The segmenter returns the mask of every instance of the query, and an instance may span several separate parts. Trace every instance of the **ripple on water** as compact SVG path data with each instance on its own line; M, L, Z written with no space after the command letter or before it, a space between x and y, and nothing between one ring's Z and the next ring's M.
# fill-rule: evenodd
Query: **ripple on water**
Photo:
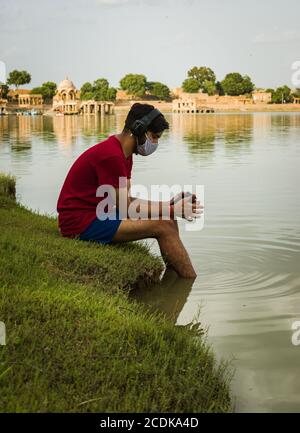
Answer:
M195 264L200 273L200 278L193 290L200 291L204 295L218 295L234 293L248 297L265 298L281 297L298 293L300 292L300 278L297 271L300 258L300 238L273 239L261 237L223 236L201 236L201 249L196 248L196 244L192 245L192 253ZM204 285L200 284L202 279L206 281Z

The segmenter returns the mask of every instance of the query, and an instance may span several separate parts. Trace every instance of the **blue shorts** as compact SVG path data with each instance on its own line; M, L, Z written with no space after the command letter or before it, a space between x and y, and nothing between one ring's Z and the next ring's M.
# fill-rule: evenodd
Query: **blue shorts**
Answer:
M112 220L112 219L101 220L96 217L91 223L86 229L86 230L79 235L80 240L90 241L94 241L102 244L106 244L111 242L120 225L122 221L119 217L119 213L116 209L116 219Z

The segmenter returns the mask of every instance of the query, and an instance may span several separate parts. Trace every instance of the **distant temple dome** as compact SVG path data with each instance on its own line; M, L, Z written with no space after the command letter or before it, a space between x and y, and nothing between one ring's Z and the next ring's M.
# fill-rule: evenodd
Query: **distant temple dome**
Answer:
M76 90L76 89L72 81L67 78L63 80L62 80L58 86L57 90L61 91L62 90Z
M62 80L58 86L55 94L53 98L52 110L59 115L70 114L112 114L113 112L114 103L110 101L94 101L96 100L82 101L80 99L80 90L77 90L72 81L67 78Z

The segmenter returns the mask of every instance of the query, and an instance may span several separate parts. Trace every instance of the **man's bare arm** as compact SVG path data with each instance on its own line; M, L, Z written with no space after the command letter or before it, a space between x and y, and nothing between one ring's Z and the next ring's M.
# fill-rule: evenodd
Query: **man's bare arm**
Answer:
M130 179L127 179L127 187L129 203L134 207L135 211L140 214L141 218L149 219L151 218L160 218L163 216L170 215L171 218L174 218L174 210L173 206L170 206L170 201L155 201L147 200L135 197L132 196L130 192L131 187L131 183ZM134 206L133 202L137 202Z

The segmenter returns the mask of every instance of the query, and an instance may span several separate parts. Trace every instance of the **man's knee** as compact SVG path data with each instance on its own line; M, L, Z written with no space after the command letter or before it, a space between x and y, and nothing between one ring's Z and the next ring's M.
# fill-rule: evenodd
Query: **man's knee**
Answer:
M173 235L178 233L177 228L177 222L178 221L170 219L172 220L158 220L156 224L156 231L157 237L169 235Z

